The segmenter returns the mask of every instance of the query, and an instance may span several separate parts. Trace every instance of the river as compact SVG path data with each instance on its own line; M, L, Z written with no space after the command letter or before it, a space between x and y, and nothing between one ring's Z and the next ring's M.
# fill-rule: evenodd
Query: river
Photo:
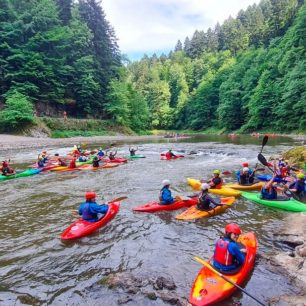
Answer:
M252 294L263 301L281 294L294 293L294 289L286 278L269 271L260 255L274 248L286 248L284 246L273 242L271 230L282 223L282 219L290 213L266 208L239 198L233 208L228 209L224 214L211 218L188 222L179 221L174 218L180 211L153 214L133 213L131 208L157 199L162 180L168 178L178 192L173 190L173 194L189 195L192 191L186 184L186 177L201 178L210 177L213 169L228 170L238 169L244 160L255 166L262 139L245 136L232 137L222 136L196 136L186 139L164 139L134 143L138 148L137 154L144 154L146 158L133 160L116 168L93 172L87 171L56 173L47 171L34 176L1 182L0 187L1 196L0 235L1 250L0 257L0 305L118 305L118 300L125 294L121 289L109 289L103 281L106 276L120 272L128 272L135 276L144 278L164 276L173 280L177 287L176 291L178 295L188 298L192 284L201 266L190 258L195 254L205 259L211 256L215 242L221 234L227 222L237 222L244 231L255 231L259 245L255 268L245 287ZM88 190L97 191L99 203L121 196L128 196L127 200L123 201L118 215L104 228L92 235L73 242L62 242L59 237L61 233L75 219L69 210L78 208ZM270 137L263 151L264 156L276 155L294 145L293 139L282 137ZM17 168L22 169L35 160L39 150L28 149L9 152ZM159 299L153 301L141 294L132 294L132 299L124 305L170 305ZM232 297L219 305L257 305L247 295L237 292ZM160 153L170 148L186 155L184 159L170 161L160 161ZM127 156L129 143L117 142L118 156ZM48 153L67 153L69 148L49 148ZM96 148L100 145L87 144L87 148ZM226 177L225 181L234 181L232 177ZM187 155L192 151L197 154Z

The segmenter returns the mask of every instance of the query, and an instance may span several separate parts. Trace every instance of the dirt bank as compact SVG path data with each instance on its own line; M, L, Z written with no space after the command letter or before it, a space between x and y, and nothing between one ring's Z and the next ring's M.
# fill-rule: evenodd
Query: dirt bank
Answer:
M118 141L125 141L132 142L144 140L149 139L154 139L162 138L164 137L155 135L147 136L128 136L124 135L114 136L102 136L84 137L62 138L41 138L20 136L0 134L0 151L19 149L34 148L43 148L47 146L71 146L75 144L90 143L115 143Z

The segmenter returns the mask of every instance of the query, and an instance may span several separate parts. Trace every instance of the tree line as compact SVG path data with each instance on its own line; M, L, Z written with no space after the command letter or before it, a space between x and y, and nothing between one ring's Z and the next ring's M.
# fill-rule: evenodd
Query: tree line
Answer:
M12 128L32 121L36 103L44 103L55 108L69 108L70 116L111 119L136 131L140 131L153 128L202 130L212 128L222 129L226 131L248 131L265 129L275 131L306 131L306 60L305 55L306 41L306 6L302 0L263 0L239 12L236 18L229 17L222 25L218 24L206 31L196 30L190 38L186 37L183 44L180 40L168 55L144 57L139 61L123 65L125 58L120 54L114 29L106 19L102 3L98 0L0 0L0 101L6 106L0 113L0 127Z

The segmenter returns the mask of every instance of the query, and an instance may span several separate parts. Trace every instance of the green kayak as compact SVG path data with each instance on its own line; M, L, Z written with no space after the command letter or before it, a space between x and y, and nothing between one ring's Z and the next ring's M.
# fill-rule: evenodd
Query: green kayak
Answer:
M5 180L17 178L30 176L38 173L42 171L42 169L28 169L22 172L7 176L3 175L0 175L0 181Z
M253 193L249 192L242 192L242 196L247 199L263 205L271 207L289 211L298 212L306 212L306 204L303 203L291 198L287 200L270 200L262 199L260 193L258 192Z
M143 155L136 155L132 156L128 156L127 158L134 159L141 158L145 158L145 156Z
M87 160L88 161L82 162L76 161L76 165L77 167L87 164L91 164L93 162L94 156L92 156L92 157Z

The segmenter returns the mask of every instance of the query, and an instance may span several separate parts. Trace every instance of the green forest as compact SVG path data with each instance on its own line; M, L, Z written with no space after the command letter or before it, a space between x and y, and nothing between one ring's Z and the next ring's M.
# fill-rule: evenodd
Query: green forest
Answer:
M263 0L239 12L236 18L230 17L221 24L207 30L198 29L183 42L178 41L169 54L145 56L139 61L131 62L119 51L115 30L108 21L103 10L103 1L93 0L0 0L0 129L12 130L19 126L33 122L34 114L58 117L65 111L75 118L107 119L138 132L153 129L185 129L199 131L209 130L247 132L256 131L295 132L306 132L306 5L303 0Z

